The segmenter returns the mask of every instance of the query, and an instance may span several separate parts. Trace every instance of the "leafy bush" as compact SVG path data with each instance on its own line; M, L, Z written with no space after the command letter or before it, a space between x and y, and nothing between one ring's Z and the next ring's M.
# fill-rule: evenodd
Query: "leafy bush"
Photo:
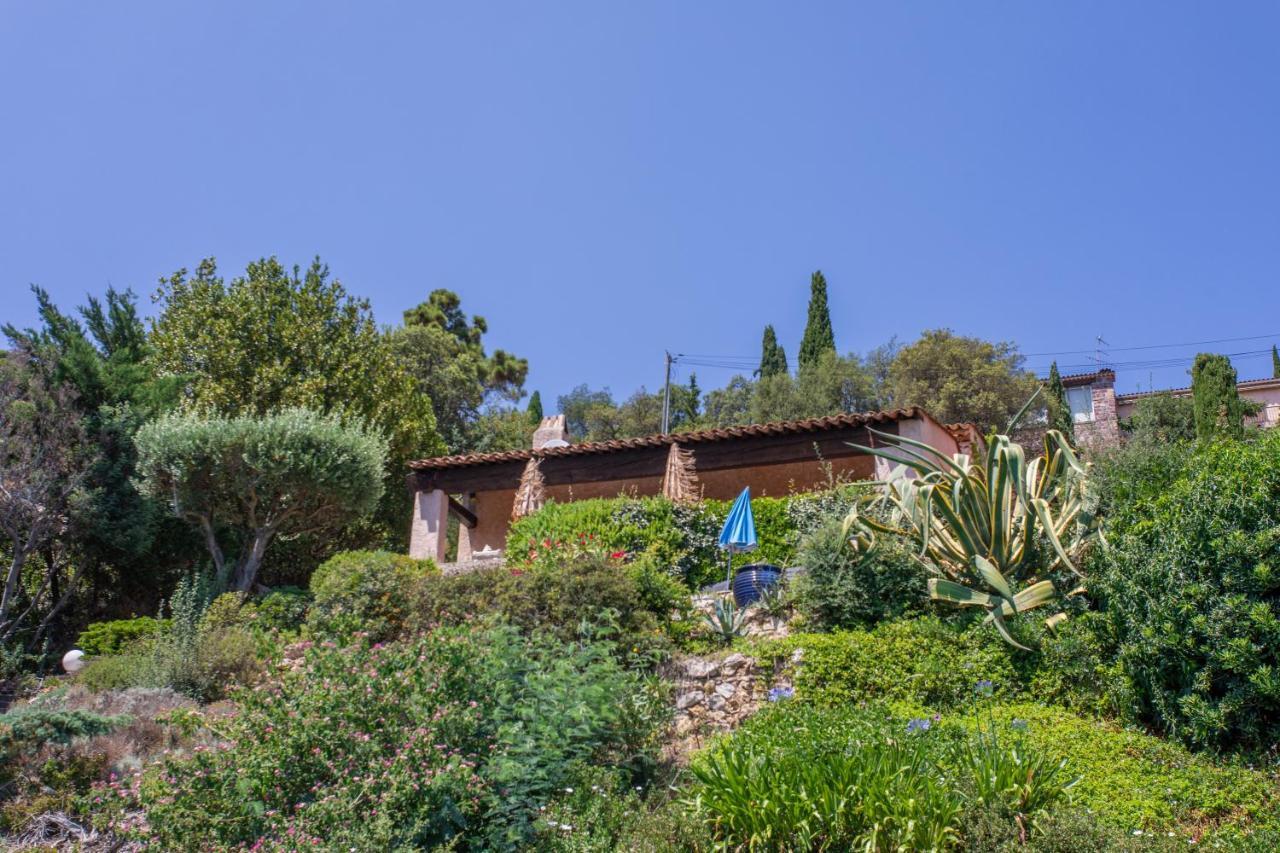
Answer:
M325 638L348 639L361 632L375 642L390 640L401 632L407 620L415 589L429 577L440 573L434 562L383 551L348 551L336 554L320 566L311 577L310 588L314 598L308 618L308 626L314 636Z
M142 791L155 842L162 847L229 849L257 844L271 849L323 843L329 849L421 849L455 840L472 849L515 849L532 837L538 808L578 779L587 767L631 766L653 743L652 718L634 710L652 703L640 678L621 669L605 646L522 636L510 627L441 629L415 640L383 646L314 647L302 669L263 689L241 693L239 714L219 724L226 747L170 760L149 774Z
M858 553L851 546L840 519L830 517L800 540L796 561L807 571L796 581L796 602L799 610L813 627L826 630L861 627L924 608L927 598L925 568L900 542L886 538L868 553Z
M879 623L874 629L820 634L800 634L762 644L760 651L763 658L782 665L798 649L804 660L793 675L797 697L822 705L857 705L879 700L902 702L933 709L950 707L970 699L974 682L984 678L994 681L998 695L1017 694L1023 686L1016 662L1022 654L1006 646L994 634L979 627L960 628L930 617Z
M145 617L92 623L86 627L76 640L76 646L89 656L110 655L118 654L139 640L149 638L161 633L169 628L168 620Z
M80 682L95 692L133 687L169 687L200 700L213 701L224 697L234 686L253 683L264 673L266 660L273 656L272 640L257 627L257 607L236 593L227 593L208 603L208 579L189 578L180 583L170 603L173 614L166 630L118 655L108 655L92 660L79 675Z
M606 552L646 553L694 590L724 579L724 556L717 546L718 535L732 503L710 499L688 507L659 497L625 497L563 503L549 502L537 513L514 521L508 534L506 554L510 565L532 565L544 549L555 549L558 543L572 544L584 537ZM846 491L829 491L782 498L758 497L751 501L760 546L752 558L784 567L794 564L798 538L838 503L848 502Z
M628 565L597 556L583 555L559 567L524 570L499 568L482 570L454 577L435 577L423 585L413 606L413 626L424 629L436 623L453 624L491 614L528 632L547 631L565 641L605 631L616 644L619 652L629 659L649 660L668 651L671 610L688 609L688 592L643 561Z
M290 586L275 588L257 601L258 627L263 630L289 634L293 634L299 631L305 623L312 598L310 591Z
M1112 547L1095 560L1090 587L1103 604L1118 651L1118 661L1131 686L1133 709L1138 718L1192 745L1217 749L1265 750L1280 740L1280 432L1252 442L1224 442L1209 446L1187 459L1182 472L1160 489L1135 488L1130 503L1113 513L1108 534Z

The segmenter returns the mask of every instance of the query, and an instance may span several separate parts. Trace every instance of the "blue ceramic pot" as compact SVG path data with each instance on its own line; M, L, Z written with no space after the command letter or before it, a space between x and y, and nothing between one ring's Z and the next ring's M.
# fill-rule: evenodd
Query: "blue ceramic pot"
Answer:
M756 564L743 567L736 574L732 583L732 590L735 603L739 608L748 606L759 600L762 594L763 590L778 583L781 579L782 573L778 567L765 564Z

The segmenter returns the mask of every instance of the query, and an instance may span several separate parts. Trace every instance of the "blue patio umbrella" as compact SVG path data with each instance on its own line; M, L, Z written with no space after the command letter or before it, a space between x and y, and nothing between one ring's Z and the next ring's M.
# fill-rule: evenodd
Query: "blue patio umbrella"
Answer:
M731 559L733 554L754 550L758 545L750 498L750 489L746 486L737 498L730 509L718 541L719 547L726 551L728 564L727 581L732 579Z

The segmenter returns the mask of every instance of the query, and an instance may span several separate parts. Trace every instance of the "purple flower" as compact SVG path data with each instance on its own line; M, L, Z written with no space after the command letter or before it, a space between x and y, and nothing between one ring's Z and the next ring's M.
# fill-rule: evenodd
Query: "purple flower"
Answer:
M931 728L932 724L931 720L924 718L916 718L909 721L907 725L907 734L927 731Z
M790 686L773 687L768 693L768 701L775 702L790 699L794 697L794 688Z
M978 682L975 687L975 693L979 696L989 697L993 695L994 691L994 686L992 680L985 679Z

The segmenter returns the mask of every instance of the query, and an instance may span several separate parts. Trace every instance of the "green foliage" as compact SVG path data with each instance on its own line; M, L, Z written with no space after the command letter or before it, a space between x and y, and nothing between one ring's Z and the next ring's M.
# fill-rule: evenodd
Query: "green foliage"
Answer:
M1273 378L1280 378L1280 351L1274 343L1273 345L1272 352Z
M981 430L1002 429L1040 385L1035 376L1023 368L1023 358L1013 342L992 342L956 335L949 329L925 331L918 341L898 351L889 370L888 383L894 404L900 406L919 405L941 422L973 422Z
M529 423L535 426L540 423L544 416L544 412L541 398L540 391L534 390L530 396L526 411Z
M61 538L75 554L87 597L108 613L119 602L156 605L174 580L172 564L180 561L189 539L180 523L166 519L163 503L142 494L135 484L136 454L134 435L144 421L176 404L178 384L173 377L158 377L149 362L150 349L133 293L108 288L103 300L90 296L87 306L79 309L80 320L61 312L42 289L33 286L42 327L23 331L8 325L4 330L16 348L34 353L53 368L55 380L71 392L71 404L82 427L88 460L81 490L72 508L72 522Z
M716 836L730 849L769 851L798 850L935 850L953 846L961 800L935 764L932 740L926 736L893 737L886 722L866 716L841 716L836 726L832 715L784 707L751 720L743 729L695 760L690 769L696 782L691 806L704 816Z
M167 630L170 626L167 620L159 620L144 616L130 619L93 623L87 626L76 640L76 646L89 656L110 655L118 654L140 640L150 638Z
M1048 428L1060 432L1070 443L1075 444L1074 419L1068 402L1066 392L1055 360L1051 365L1047 387L1046 397L1048 406Z
M704 622L713 637L722 644L731 644L735 639L744 635L750 611L750 607L738 607L731 596L720 596L714 602L711 612L704 614Z
M606 553L644 554L694 589L725 579L724 553L717 547L717 538L731 503L727 501L704 501L692 506L676 504L659 497L623 498L556 503L550 500L539 512L512 522L505 548L509 565L531 565L545 549L555 550L559 543L574 543L581 537L591 537L595 547ZM761 548L751 554L751 560L785 566L793 564L799 531L796 515L805 511L792 508L818 499L804 494L793 498L753 498L752 506Z
M416 559L383 551L351 551L336 554L320 566L312 576L310 588L313 598L307 623L310 634L320 638L348 640L359 634L374 642L388 641L400 635L408 621L416 591L427 577L440 574L433 561Z
M835 353L836 347L828 303L827 281L820 270L814 272L811 277L811 289L807 321L800 346L798 361L801 374L818 363L825 353Z
M766 325L763 333L761 361L755 375L760 378L766 378L790 373L784 349L778 343L773 325Z
M751 419L755 422L764 422L801 419L868 410L874 407L875 393L871 376L856 355L840 356L833 350L826 350L795 377L782 373L762 378L756 384L750 407Z
M156 845L166 847L223 849L260 840L267 847L320 843L335 849L424 849L452 841L470 849L514 850L533 837L538 807L575 782L588 764L603 768L631 766L652 746L652 723L632 710L651 701L640 679L619 667L606 647L523 637L511 629L441 629L413 641L385 646L311 649L304 667L268 689L240 694L240 712L218 726L231 746L168 761L150 773L142 791Z
M366 301L351 297L340 283L329 279L329 269L316 258L304 273L296 266L290 272L273 257L248 264L245 275L228 282L219 276L213 259L202 260L192 277L183 269L161 282L158 298L160 309L151 338L155 363L162 373L185 378L185 395L197 409L233 416L265 416L283 409L299 407L364 422L387 438L390 460L398 465L410 458L425 456L442 449L429 402L397 359Z
M532 849L549 853L612 853L617 850L632 853L672 853L676 851L713 850L713 842L705 827L678 803L652 796L645 800L638 789L629 787L619 773L594 769L583 776L575 787L560 794L546 806L537 823L538 835Z
M1218 749L1264 750L1280 738L1280 542L1280 434L1269 433L1256 442L1221 442L1207 446L1178 466L1161 467L1159 477L1125 485L1125 498L1111 514L1107 535L1112 546L1095 560L1090 589L1103 603L1118 650L1116 659L1132 685L1134 710L1138 718L1190 744Z
M184 414L165 416L144 426L138 433L139 470L148 492L172 502L173 511L201 529L220 580L243 592L252 588L267 548L276 536L326 531L372 512L382 494L387 449L384 439L362 427L299 408L261 417ZM239 546L239 554L229 562L218 534L222 528L230 528L231 542Z
M286 586L274 589L257 601L257 627L263 630L290 634L295 633L301 629L306 620L311 603L312 597L309 591Z
M1224 355L1201 353L1196 356L1192 369L1192 391L1196 437L1202 441L1207 441L1219 436L1231 438L1243 437L1243 405L1237 389L1237 374L1228 357Z
M926 572L921 562L899 542L887 538L868 552L859 552L850 545L848 534L839 520L830 516L819 527L801 538L797 549L796 562L806 570L795 583L796 604L807 624L821 630L843 629L867 626L923 608L926 602Z
M609 636L624 659L648 662L667 653L672 612L689 610L688 593L641 560L629 566L583 553L557 565L529 569L484 569L453 577L436 577L422 585L413 604L414 627L428 628L437 623L454 624L485 616L501 619L529 633L546 632L568 642L589 634Z
M1130 442L1146 446L1154 446L1191 441L1196 437L1195 422L1195 405L1193 399L1185 396L1174 396L1166 391L1140 398L1134 406L1131 417L1121 422L1121 427L1127 435Z
M1071 771L1082 778L1072 790L1074 804L1095 814L1102 823L1129 831L1140 829L1144 831L1176 829L1183 838L1216 828L1216 834L1227 839L1260 830L1274 831L1280 818L1278 793L1265 772L1192 754L1180 745L1105 722L1078 717L1063 710L1025 703L996 708L997 719L1007 722L1016 719L1025 722L1030 743L1049 754L1065 757Z
M978 626L960 628L929 617L880 623L873 629L820 634L794 634L782 640L769 641L760 645L760 654L773 665L783 665L800 649L803 661L793 675L797 698L825 706L852 706L878 701L897 701L924 708L948 708L969 701L974 683L982 678L992 680L998 695L1016 695L1022 688L1021 655Z

